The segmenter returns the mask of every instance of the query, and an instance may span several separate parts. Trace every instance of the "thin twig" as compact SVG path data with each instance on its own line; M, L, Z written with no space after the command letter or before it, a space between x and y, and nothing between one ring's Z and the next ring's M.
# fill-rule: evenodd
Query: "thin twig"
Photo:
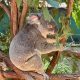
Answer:
M69 18L70 18L73 8L73 6L74 0L68 0L67 12L66 14L68 19Z
M74 0L68 0L68 1L67 5L68 3L66 14L65 27L68 29L67 27L69 27L70 18L73 8L73 4Z
M8 8L2 3L0 1L0 7L6 12L10 19L10 12Z

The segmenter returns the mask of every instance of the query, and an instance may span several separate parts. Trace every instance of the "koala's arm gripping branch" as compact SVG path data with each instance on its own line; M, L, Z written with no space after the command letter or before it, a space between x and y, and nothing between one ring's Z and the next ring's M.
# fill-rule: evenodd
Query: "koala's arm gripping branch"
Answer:
M57 45L45 42L40 44L42 46L37 48L43 53L41 54L46 54L47 52L47 54L54 51L63 51L64 47L62 46L57 46Z

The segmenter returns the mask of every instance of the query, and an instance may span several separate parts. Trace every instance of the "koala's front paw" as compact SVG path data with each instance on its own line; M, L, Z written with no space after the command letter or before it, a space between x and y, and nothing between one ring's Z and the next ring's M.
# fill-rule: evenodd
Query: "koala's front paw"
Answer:
M44 80L49 80L49 76L45 73L43 74Z
M61 44L58 46L57 47L58 51L63 51L64 50L64 46Z

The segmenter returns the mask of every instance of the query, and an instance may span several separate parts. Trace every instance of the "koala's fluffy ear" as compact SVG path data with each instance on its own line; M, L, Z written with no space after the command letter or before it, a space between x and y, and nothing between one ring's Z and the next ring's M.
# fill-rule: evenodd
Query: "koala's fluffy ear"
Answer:
M32 21L40 19L39 18L39 17L35 15L32 15L30 18Z
M36 15L31 15L27 17L27 20L31 22L38 21L39 19L40 18Z

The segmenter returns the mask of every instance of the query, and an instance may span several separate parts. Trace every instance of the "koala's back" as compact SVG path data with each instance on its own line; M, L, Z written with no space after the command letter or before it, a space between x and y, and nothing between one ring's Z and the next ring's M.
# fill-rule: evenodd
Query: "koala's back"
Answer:
M20 31L19 32L13 39L10 45L9 53L10 59L15 66L20 69L24 71L28 71L29 70L30 72L30 69L35 70L35 66L36 68L36 69L40 67L41 66L42 68L42 66L41 59L39 55L37 55L37 52L34 52L35 47L36 49L35 44L39 37L40 33L37 29L36 27L35 29L35 26L27 24L24 28ZM29 58L33 57L33 56L35 57L31 59L33 60L29 60ZM41 63L41 64L37 64L40 63ZM36 60L36 64L35 62ZM32 66L31 64L32 62Z

